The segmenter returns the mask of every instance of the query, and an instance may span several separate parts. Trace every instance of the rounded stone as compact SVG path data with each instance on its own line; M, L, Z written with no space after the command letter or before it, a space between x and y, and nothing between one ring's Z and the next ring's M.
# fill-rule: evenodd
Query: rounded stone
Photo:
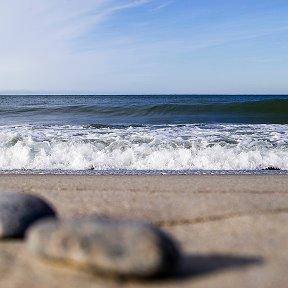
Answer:
M46 202L40 198L36 196L29 194L18 192L0 192L0 239L7 238L18 238L23 237L27 229L36 221L45 217L55 217L55 212L51 206Z
M173 271L177 264L180 254L178 247L170 236L155 226L142 222L127 220L122 220L100 217L91 217L89 218L81 218L62 221L54 221L52 220L42 221L33 226L28 233L28 248L34 255L47 260L56 261L75 266L91 272L108 274L121 276L142 277L150 277L169 273Z

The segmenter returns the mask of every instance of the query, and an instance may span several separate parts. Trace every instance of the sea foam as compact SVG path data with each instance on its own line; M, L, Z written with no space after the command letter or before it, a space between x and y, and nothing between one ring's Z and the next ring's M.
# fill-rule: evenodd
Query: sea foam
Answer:
M154 126L150 125L137 127L113 127L97 125L78 126L40 125L0 126L0 170L17 170L21 169L42 170L85 170L89 169L102 170L217 170L253 170L264 169L269 166L273 166L288 170L288 125L272 124L246 125L191 124L187 125L176 125Z

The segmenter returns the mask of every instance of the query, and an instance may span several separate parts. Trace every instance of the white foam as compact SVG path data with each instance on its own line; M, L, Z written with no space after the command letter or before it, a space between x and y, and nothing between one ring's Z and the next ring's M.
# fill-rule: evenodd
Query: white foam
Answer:
M115 170L119 169L140 170L196 170L200 169L209 170L254 170L273 166L288 170L288 125L222 125L193 125L160 127L154 126L147 127L109 128L96 129L79 126L8 126L0 126L0 170L32 169L37 170L83 170L93 167L97 170Z

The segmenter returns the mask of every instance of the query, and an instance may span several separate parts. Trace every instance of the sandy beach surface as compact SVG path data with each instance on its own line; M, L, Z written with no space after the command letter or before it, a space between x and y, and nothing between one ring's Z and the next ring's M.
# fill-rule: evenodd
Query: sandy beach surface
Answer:
M57 210L61 218L97 213L122 218L143 219L158 225L170 233L180 243L184 255L178 272L169 278L143 282L135 280L119 280L88 274L63 266L44 263L32 257L27 251L24 240L2 241L0 245L0 287L42 288L65 287L73 288L100 287L181 287L246 287L287 287L288 279L287 269L288 265L288 175L226 175L154 176L148 175L134 176L35 175L0 175L0 191L16 191L32 193L47 199Z

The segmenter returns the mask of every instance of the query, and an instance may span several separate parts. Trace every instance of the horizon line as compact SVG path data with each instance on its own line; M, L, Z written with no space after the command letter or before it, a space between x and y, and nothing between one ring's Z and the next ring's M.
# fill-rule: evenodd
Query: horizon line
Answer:
M0 96L288 96L288 93L140 93L86 93L81 92L77 93L48 93L50 92L44 93L39 93L31 91L30 93L1 93L0 91Z

